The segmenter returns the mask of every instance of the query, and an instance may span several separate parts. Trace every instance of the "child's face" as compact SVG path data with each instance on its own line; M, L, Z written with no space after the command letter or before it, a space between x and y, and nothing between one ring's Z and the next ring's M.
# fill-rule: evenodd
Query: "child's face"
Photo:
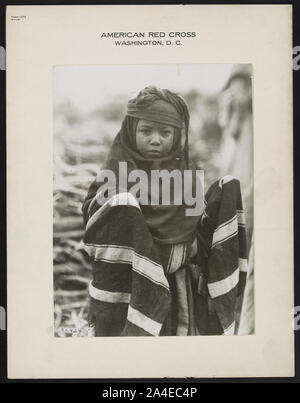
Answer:
M139 152L146 158L152 159L159 158L167 155L171 150L173 145L174 135L174 128L175 127L142 119L137 123L136 134L136 145Z

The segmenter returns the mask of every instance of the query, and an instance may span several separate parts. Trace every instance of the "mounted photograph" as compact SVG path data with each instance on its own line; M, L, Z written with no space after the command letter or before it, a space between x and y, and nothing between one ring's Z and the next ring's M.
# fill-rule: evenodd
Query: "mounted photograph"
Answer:
M53 261L54 331L56 337L85 337L255 335L254 304L253 213L253 130L252 93L253 73L251 64L170 64L112 65L65 65L53 67Z

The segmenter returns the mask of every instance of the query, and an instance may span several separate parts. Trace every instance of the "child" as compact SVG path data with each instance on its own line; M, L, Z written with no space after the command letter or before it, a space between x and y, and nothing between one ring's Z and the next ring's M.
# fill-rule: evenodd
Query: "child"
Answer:
M213 334L224 334L226 329L233 326L234 305L239 281L234 281L228 291L222 294L224 301L214 300L209 294L210 280L212 290L219 289L213 286L228 274L229 282L237 269L234 265L239 256L237 234L231 235L235 242L229 247L234 251L229 274L216 264L210 269L208 262L214 234L219 227L220 209L211 212L211 217L201 211L188 216L184 194L193 192L197 186L196 167L188 159L188 138L189 114L187 105L183 98L169 90L152 87L147 87L128 103L127 112L101 172L112 172L116 180L112 190L105 182L101 175L93 182L83 205L83 214L86 225L84 240L85 249L92 258L93 279L90 285L90 319L95 328L95 336L145 336ZM181 173L183 194L179 197L181 203L175 202L179 188L172 182L168 191L172 194L169 203L161 203L166 190L163 186L153 187L152 172L163 171ZM149 203L139 203L137 195L121 177L125 175L126 179L137 174L141 175L137 193L145 197ZM210 192L210 200L215 202L205 207L214 208L224 195L223 186L217 184ZM184 173L188 170L193 172L191 183L187 183ZM233 197L233 211L227 213L236 215L236 197ZM236 194L236 181L229 181L231 185ZM154 199L159 201L154 206L149 201ZM229 296L230 303L225 299L228 292L233 294Z

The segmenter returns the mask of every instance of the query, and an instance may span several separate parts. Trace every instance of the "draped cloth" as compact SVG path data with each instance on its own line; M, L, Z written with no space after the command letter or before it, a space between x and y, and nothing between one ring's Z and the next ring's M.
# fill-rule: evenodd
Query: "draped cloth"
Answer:
M217 318L225 335L232 335L238 332L238 306L243 298L248 266L247 257L247 247L245 213L243 207L240 182L228 174L211 185L205 196L205 207L198 228L198 236L206 248L199 248L200 254L197 257L199 265L204 268L204 276L206 284L207 300L200 302L199 313L199 329L205 334L215 333L215 329L211 325L215 318L205 319L209 312L213 312ZM207 309L202 309L207 302ZM200 253L207 250L206 254Z
M130 193L122 193L114 196L93 215L88 222L84 240L84 247L92 258L93 280L90 285L91 307L91 321L96 323L96 336L118 336L123 335L158 336L164 319L170 307L170 298L169 285L164 273L157 251L138 204Z
M231 335L235 333L236 302L242 297L245 283L247 266L246 251L245 223L239 182L231 177L224 177L212 185L206 195L206 206L197 227L197 254L191 256L191 241L174 244L162 244L155 242L142 212L140 205L131 193L121 193L116 195L94 212L88 213L86 231L84 237L84 247L92 259L93 279L89 288L91 300L90 321L94 326L95 336L147 336L220 334Z
M172 244L190 241L195 238L197 225L200 217L200 213L194 216L186 216L186 209L192 207L186 205L184 196L185 192L195 194L198 179L195 164L191 164L188 160L187 146L185 138L187 131L174 126L175 130L175 138L171 151L167 156L154 160L144 158L138 151L136 146L135 135L138 118L131 116L126 116L122 123L121 129L114 140L106 160L102 167L102 171L107 170L113 172L117 181L116 186L111 193L113 195L114 191L118 194L120 185L119 178L124 173L119 171L119 162L126 162L127 166L127 176L134 170L141 170L146 173L148 180L139 182L140 188L144 188L143 192L147 194L149 202L152 197L157 200L161 200L161 196L162 188L160 187L158 194L154 195L155 189L148 187L151 183L151 172L155 170L171 172L175 170L179 170L183 180L182 187L182 200L180 205L174 203L172 197L169 204L165 205L161 204L154 206L149 203L141 206L144 218L151 231L153 237L159 244ZM102 203L99 199L99 190L105 183L97 177L90 187L83 208L83 214L86 223L88 214L97 210ZM184 173L188 168L192 173L192 183L190 184L184 181ZM130 191L130 184L125 182L122 186L121 192L126 192ZM172 180L170 183L170 192L171 196L174 194L174 184Z
M186 104L180 97L167 90L161 90L151 87L142 91L139 96L128 103L127 112L102 169L112 171L116 179L115 189L108 189L106 201L102 201L104 180L98 177L91 185L82 208L86 229L83 241L85 249L92 259L93 279L89 288L91 300L90 311L91 323L95 324L95 336L141 336L215 334L233 334L235 326L235 305L242 288L242 273L246 268L244 223L239 182L231 178L226 177L211 186L206 195L207 205L202 215L187 216L186 193L194 195L198 179L195 165L190 162L188 156L188 132L189 116ZM150 200L156 191L155 199L161 200L161 185L158 189L149 188L150 176L153 170L172 172L177 169L181 174L183 190L181 204L175 203L173 199L166 205L141 204L132 193L128 181L121 180L120 162L126 163L126 176L138 169L146 173L147 180L138 183ZM159 159L147 159L140 154L136 145L136 130L139 118L174 126L174 140L169 154ZM185 173L188 169L193 173L189 187L185 179ZM197 254L191 253L196 238ZM170 182L170 194L174 190Z

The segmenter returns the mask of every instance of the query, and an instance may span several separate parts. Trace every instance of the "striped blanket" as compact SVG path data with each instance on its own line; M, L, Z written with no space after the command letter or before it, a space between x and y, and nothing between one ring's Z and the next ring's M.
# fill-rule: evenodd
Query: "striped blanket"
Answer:
M236 320L237 318L237 305L242 297L245 285L247 274L247 250L245 220L239 181L228 175L222 178L211 186L207 192L205 198L205 208L199 224L199 234L205 241L209 251L205 264L205 274L210 302L213 309L217 315L225 335L231 335L237 332Z
M114 196L93 214L87 223L84 239L84 247L93 260L93 280L90 285L91 307L91 315L97 316L97 323L101 323L101 328L96 330L96 335L109 336L144 336L148 335L158 336L165 318L170 308L170 296L169 285L164 273L157 250L136 199L129 193L121 193Z
M231 177L224 177L210 187L206 195L206 205L198 227L198 254L192 259L193 265L188 257L188 244L169 245L164 249L168 253L162 253L154 242L149 229L146 224L140 206L131 193L121 193L116 195L96 210L94 200L89 200L89 210L83 243L85 249L92 259L93 278L89 288L91 300L90 311L90 321L97 317L95 323L101 324L96 331L97 336L159 336L165 320L170 313L171 307L170 272L175 273L178 292L182 278L191 279L192 299L187 295L184 300L189 302L189 311L192 304L198 330L195 334L234 334L237 301L244 288L247 269L245 223L239 182ZM186 334L189 326L184 302L180 305L183 292L177 301L178 330L176 334ZM219 322L215 327L206 322L211 320ZM207 309L214 314L202 313ZM179 268L186 267L186 272ZM208 327L213 330L207 331Z

